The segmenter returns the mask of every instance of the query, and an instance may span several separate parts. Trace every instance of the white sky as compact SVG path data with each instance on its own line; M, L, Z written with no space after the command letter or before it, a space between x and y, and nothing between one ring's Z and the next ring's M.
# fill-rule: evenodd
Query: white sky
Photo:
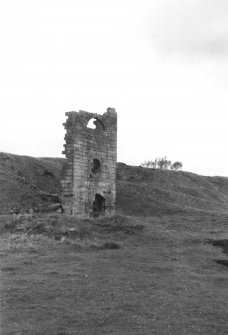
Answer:
M64 142L64 132L65 112L80 109L103 114L108 106L116 108L118 115L118 161L137 166L145 160L166 156L173 161L178 160L184 164L184 170L206 175L228 175L228 157L225 146L228 142L227 122L228 98L228 0L61 0L53 0L25 1L7 0L0 3L0 109L1 113L0 132L0 151L33 156L61 156Z

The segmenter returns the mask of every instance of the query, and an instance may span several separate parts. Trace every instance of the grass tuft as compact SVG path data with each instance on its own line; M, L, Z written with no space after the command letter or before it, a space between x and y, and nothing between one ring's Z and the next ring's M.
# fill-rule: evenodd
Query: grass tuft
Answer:
M36 248L34 243L32 239L30 239L30 237L25 234L13 234L9 236L8 241L8 250L11 251L21 251L36 252Z

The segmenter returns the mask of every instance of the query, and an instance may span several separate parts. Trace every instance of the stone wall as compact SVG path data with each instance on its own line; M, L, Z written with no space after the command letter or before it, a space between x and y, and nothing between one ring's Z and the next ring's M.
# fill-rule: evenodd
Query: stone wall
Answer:
M113 108L108 108L106 113L102 115L90 113L84 111L74 112L66 112L68 118L64 124L66 130L65 141L66 141L65 148L63 152L66 156L67 160L62 172L62 197L63 209L66 214L89 217L95 217L101 215L107 215L115 213L116 183L117 133L117 114ZM95 130L87 126L91 119L94 119L94 124Z

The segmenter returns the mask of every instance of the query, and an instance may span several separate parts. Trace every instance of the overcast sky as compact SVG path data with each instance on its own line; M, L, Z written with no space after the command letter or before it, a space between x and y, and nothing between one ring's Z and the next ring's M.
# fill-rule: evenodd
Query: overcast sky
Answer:
M107 107L115 107L118 114L118 160L133 165L138 165L146 160L166 155L171 161L180 160L184 165L184 170L206 175L221 175L228 176L228 158L226 146L228 142L227 120L228 100L228 0L64 0L15 1L1 1L0 8L0 108L1 113L0 132L0 151L33 156L50 156L61 157L64 141L64 133L65 111L83 110L103 114Z

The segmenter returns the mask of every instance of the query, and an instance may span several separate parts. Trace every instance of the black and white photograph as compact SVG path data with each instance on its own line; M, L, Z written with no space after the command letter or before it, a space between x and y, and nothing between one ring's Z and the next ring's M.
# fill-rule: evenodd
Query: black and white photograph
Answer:
M228 1L222 0L29 0L10 0L0 2L0 283L0 335L228 335L228 156L226 152L228 141Z

